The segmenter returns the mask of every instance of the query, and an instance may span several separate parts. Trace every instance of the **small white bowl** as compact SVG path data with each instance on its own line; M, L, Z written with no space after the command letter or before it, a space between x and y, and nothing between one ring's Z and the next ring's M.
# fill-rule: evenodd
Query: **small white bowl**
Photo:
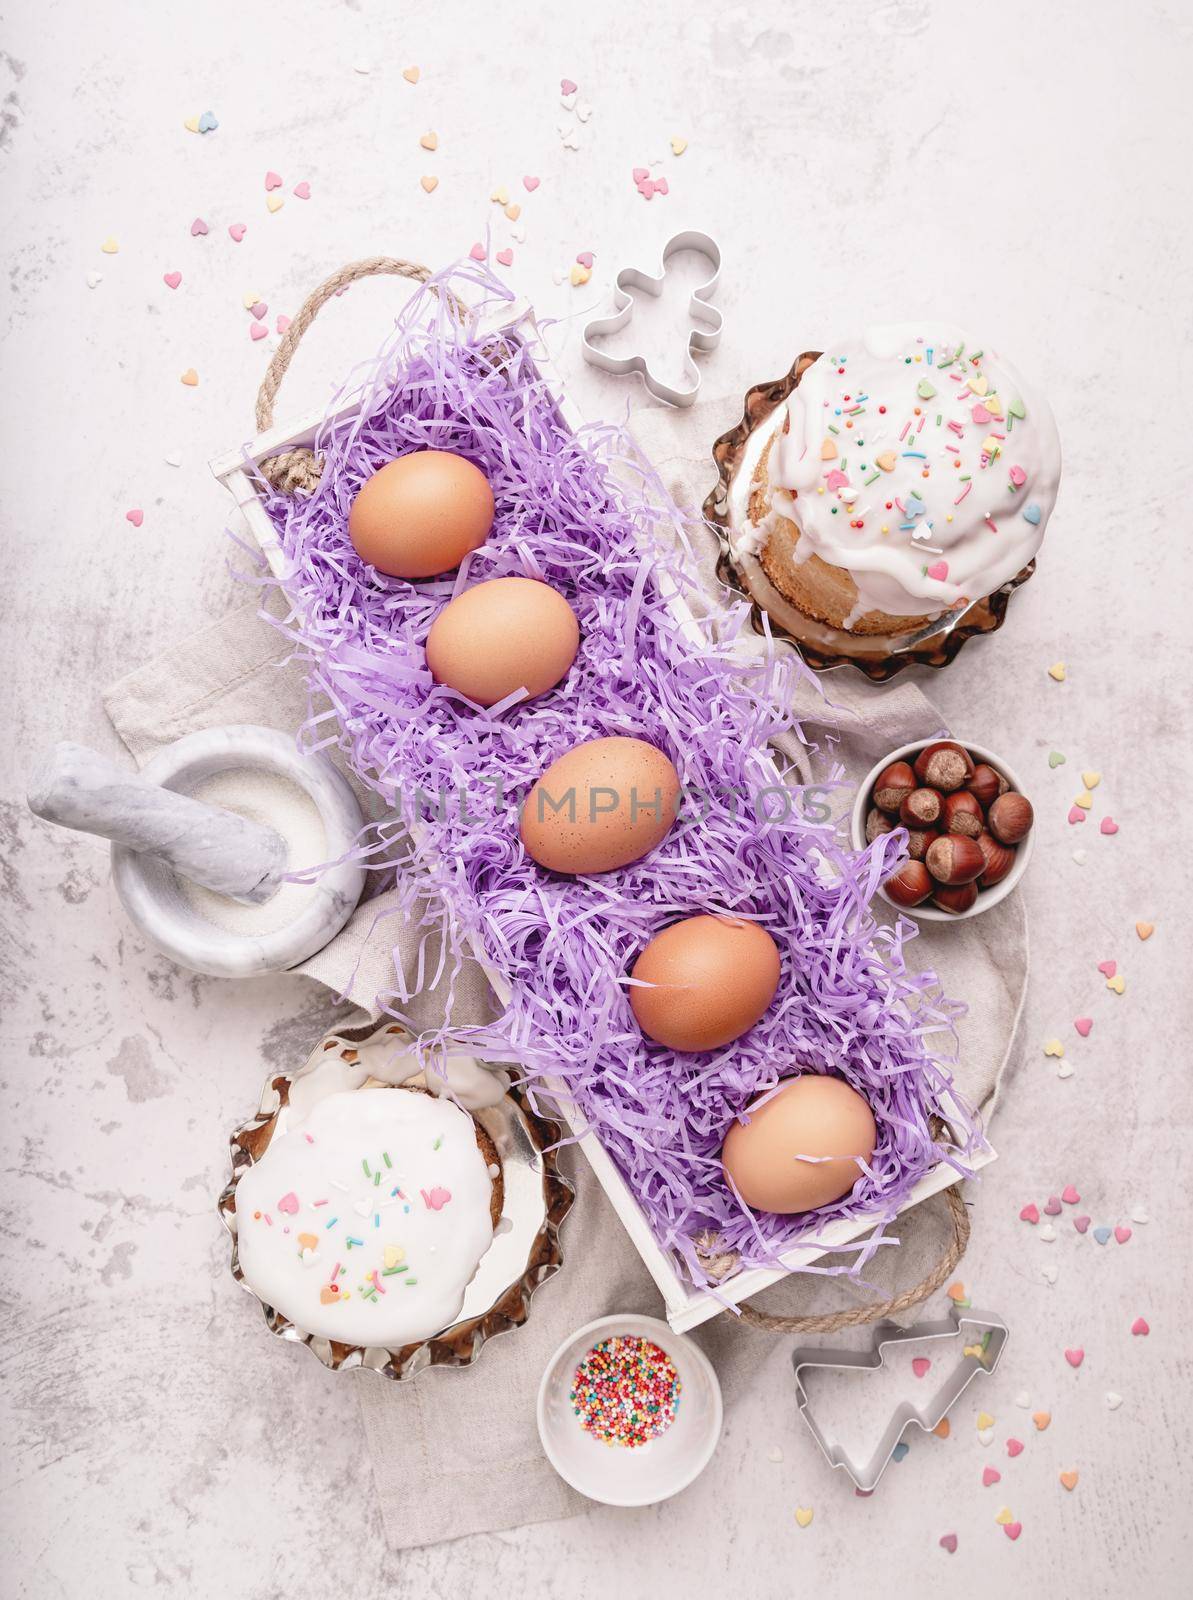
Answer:
M1014 790L1026 794L1021 781L1008 764L988 749L960 736L949 734L912 742L892 751L872 768L860 785L851 816L851 836L854 849L866 849L865 825L871 794L877 779L889 764L902 760L911 763L922 750L942 738L948 738L961 745L979 762L988 764L1003 776ZM1034 827L1017 847L1015 862L1007 876L992 888L979 890L978 898L968 910L957 913L942 910L926 902L913 907L898 906L880 887L881 897L897 911L927 921L954 922L976 916L998 904L1012 892L1024 874L1033 849L1035 833Z
M548 1460L563 1479L588 1498L605 1504L628 1507L653 1504L675 1495L693 1482L713 1456L721 1431L723 1415L720 1387L711 1363L695 1343L673 1332L666 1323L643 1315L627 1314L601 1318L581 1328L561 1344L546 1367L538 1392L537 1417L539 1434ZM604 1444L587 1433L573 1412L568 1396L575 1370L588 1351L603 1338L617 1335L642 1337L659 1346L674 1364L682 1386L674 1422L660 1437L633 1448Z

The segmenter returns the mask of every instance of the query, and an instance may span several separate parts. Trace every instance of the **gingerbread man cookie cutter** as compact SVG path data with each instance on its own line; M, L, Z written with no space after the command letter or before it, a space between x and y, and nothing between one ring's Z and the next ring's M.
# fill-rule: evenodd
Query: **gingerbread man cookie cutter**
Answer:
M674 235L663 248L659 273L655 276L633 267L621 267L614 280L614 314L588 322L582 330L582 352L587 362L615 375L640 374L650 395L676 407L689 407L697 397L702 378L693 358L696 353L707 353L718 345L723 328L721 312L708 304L718 285L721 263L721 251L713 237L699 230L685 230ZM691 384L681 388L664 381L652 370L648 358L641 353L619 356L611 354L593 340L604 340L626 328L633 316L634 300L630 290L639 290L656 298L663 294L668 261L672 256L687 251L703 255L711 265L708 278L691 290L687 311L692 321L704 325L690 328L685 351L685 371L691 378Z

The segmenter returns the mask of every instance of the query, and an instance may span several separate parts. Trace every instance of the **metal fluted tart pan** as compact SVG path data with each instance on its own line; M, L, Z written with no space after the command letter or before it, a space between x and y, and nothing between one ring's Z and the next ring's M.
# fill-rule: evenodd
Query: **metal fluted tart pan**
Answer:
M562 1269L560 1225L574 1202L574 1188L559 1171L554 1147L561 1136L559 1125L533 1111L515 1092L506 1092L498 1103L471 1112L496 1146L503 1170L504 1212L491 1244L468 1287L460 1319L440 1333L395 1350L342 1343L306 1334L273 1308L260 1301L268 1328L278 1337L306 1345L324 1365L336 1371L362 1367L397 1381L410 1379L431 1366L466 1367L476 1361L488 1339L521 1326L530 1316L532 1292ZM274 1074L266 1081L256 1116L230 1135L231 1174L218 1200L218 1211L233 1240L230 1270L245 1291L259 1299L242 1275L237 1245L236 1189L240 1178L268 1147L295 1083L319 1072L340 1071L358 1061L366 1045L405 1031L390 1025L333 1034L322 1040L305 1064L293 1073Z

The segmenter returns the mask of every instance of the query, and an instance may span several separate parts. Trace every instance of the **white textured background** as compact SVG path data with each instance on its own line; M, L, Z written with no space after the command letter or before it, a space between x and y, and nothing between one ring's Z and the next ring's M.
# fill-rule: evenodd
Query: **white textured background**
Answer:
M0 37L0 180L3 184L3 687L11 691L12 757L4 764L3 1141L3 1595L123 1597L143 1587L184 1596L683 1594L896 1594L1177 1595L1187 1579L1190 1442L1187 1336L1189 1031L1183 810L1189 790L1187 403L1193 263L1188 212L1193 14L1186 0L920 0L640 6L204 0L10 3ZM288 314L325 271L358 254L401 252L438 265L510 227L487 196L503 183L525 207L510 280L551 317L596 307L616 264L650 261L674 227L706 226L723 241L726 339L704 366L709 392L735 393L786 368L795 352L875 319L942 313L1002 346L1053 395L1067 470L1037 578L1013 602L1009 626L927 685L952 721L1027 773L1041 820L1028 894L1036 960L1023 1050L994 1133L1003 1157L983 1181L964 1281L1014 1329L1003 1370L957 1413L950 1441L922 1440L867 1502L826 1469L799 1428L776 1360L730 1420L714 1465L680 1500L650 1511L587 1516L392 1558L383 1547L353 1385L270 1339L227 1271L228 1244L214 1214L228 1129L255 1101L266 1067L294 1064L328 1018L301 981L282 977L236 987L179 973L130 935L109 891L103 851L31 820L21 804L30 758L55 736L115 746L98 706L100 686L243 598L225 571L224 504L204 462L250 433L252 397L273 341L250 343L245 292ZM318 403L348 364L380 343L397 291L374 283L336 303L304 346L281 411ZM1050 1247L1016 1215L1071 1180L1096 1225L1149 1211L1126 1247L1077 1237L1066 1215ZM589 415L614 414L629 391L581 366L574 321L554 335L561 365ZM1083 765L1103 772L1093 814L1119 820L1116 838L1064 821ZM574 153L560 145L558 79L568 74L594 109ZM629 173L659 156L672 193L645 204ZM598 259L585 290L552 279L584 248ZM1021 1389L1054 1418L1042 1435L1012 1401ZM1060 1036L1076 1073L1062 1082L1041 1044ZM980 1404L996 1415L996 1442L983 1451L972 1423ZM284 210L265 212L266 169L283 175ZM1094 967L1114 956L1127 993L1110 995ZM210 107L220 130L198 138L181 122ZM1003 1504L1024 1524L1015 1545L993 1523Z

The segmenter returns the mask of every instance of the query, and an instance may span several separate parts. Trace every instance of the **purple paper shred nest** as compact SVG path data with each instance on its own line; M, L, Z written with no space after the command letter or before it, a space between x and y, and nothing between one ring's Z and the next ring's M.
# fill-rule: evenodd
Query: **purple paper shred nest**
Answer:
M942 1159L963 1173L983 1142L976 1115L958 1101L940 1049L955 1049L954 1021L964 1008L941 997L935 974L908 972L903 947L914 926L881 927L870 913L875 889L897 862L901 835L887 835L856 855L827 822L810 821L782 783L767 741L798 728L791 708L799 661L770 652L745 664L733 651L748 608L728 602L715 621L686 632L660 590L669 582L702 607L682 545L682 519L622 428L598 425L571 434L522 340L458 325L433 291L437 282L481 291L484 316L502 309L509 293L485 272L458 265L413 298L380 354L336 400L351 397L359 408L319 429L322 481L310 497L263 492L287 562L288 632L307 668L312 712L302 734L308 749L336 744L358 776L408 817L421 812L415 845L396 827L372 862L419 869L398 874L403 916L422 930L420 978L453 980L474 949L505 980L511 999L494 1023L421 1034L426 1051L461 1047L516 1064L532 1093L553 1081L611 1154L660 1243L698 1286L710 1284L694 1242L707 1231L745 1266L773 1267L792 1244L814 1242L823 1223L864 1214L879 1226L829 1261L799 1270L858 1274L913 1185ZM552 877L526 856L517 831L517 805L551 760L584 739L619 734L643 738L666 750L697 799L660 847L634 866L586 880ZM706 910L757 918L779 943L784 973L774 1005L747 1035L720 1052L685 1056L645 1041L632 1018L624 977L646 941L673 919ZM847 1199L808 1215L751 1213L725 1183L718 1154L733 1117L795 1070L838 1073L868 1098L880 1132L873 1161ZM581 652L562 685L534 701L482 710L430 679L422 649L431 621L453 593L482 579L517 574L544 579L567 596L581 623ZM399 454L425 447L456 451L480 465L496 496L493 532L454 577L413 585L366 569L347 539L347 511L364 478ZM946 1102L955 1142L933 1140L928 1121ZM399 964L387 1009L401 1021L406 994Z

